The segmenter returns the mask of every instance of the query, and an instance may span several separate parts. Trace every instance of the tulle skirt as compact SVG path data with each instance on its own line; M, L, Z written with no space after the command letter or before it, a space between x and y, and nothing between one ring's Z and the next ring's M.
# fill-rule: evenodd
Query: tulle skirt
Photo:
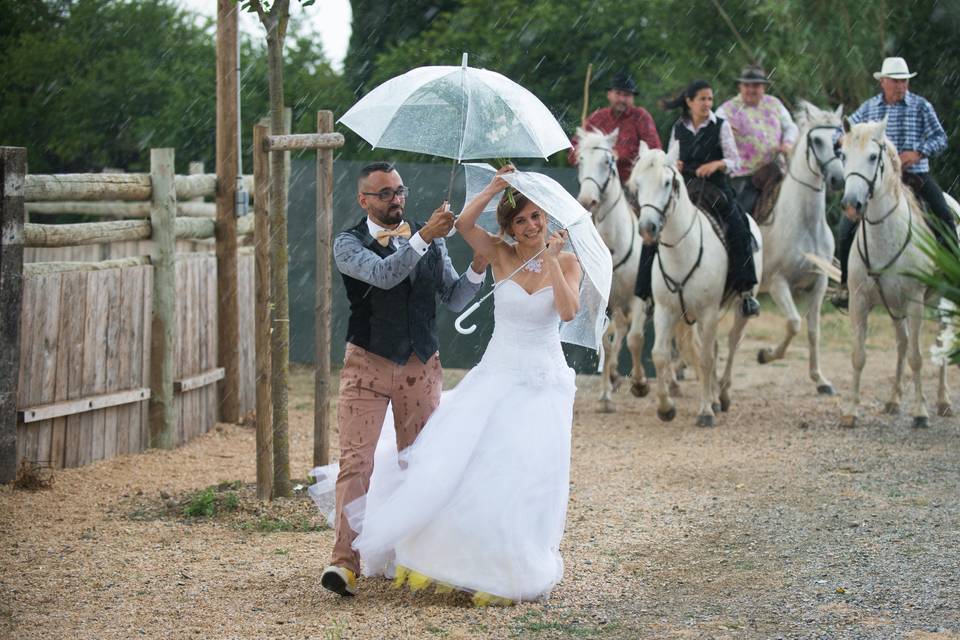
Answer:
M559 552L568 502L570 445L575 384L573 371L565 366L535 371L481 365L468 373L456 388L444 393L439 406L413 445L398 455L391 410L386 419L376 451L373 474L367 495L345 507L351 525L359 534L353 546L360 553L364 575L394 575L408 570L440 585L517 601L545 598L562 577L563 562ZM310 490L323 509L322 496L336 478L336 468L314 469L319 481Z

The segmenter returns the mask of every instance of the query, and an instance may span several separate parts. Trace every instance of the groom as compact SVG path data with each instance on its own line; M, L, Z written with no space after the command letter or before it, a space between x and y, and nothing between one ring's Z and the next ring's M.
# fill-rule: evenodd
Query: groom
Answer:
M480 289L488 262L477 254L465 275L458 275L447 254L444 239L455 221L445 202L425 223L404 221L405 198L409 192L392 163L376 162L362 168L358 182L358 202L368 215L356 226L335 236L334 257L342 276L350 306L346 348L337 402L341 468L336 482L335 542L330 565L322 572L321 586L342 596L355 595L360 558L351 546L356 535L349 524L343 507L367 492L373 467L374 453L388 405L392 401L398 451L410 446L438 404L443 387L435 320L438 299L455 312L465 307Z

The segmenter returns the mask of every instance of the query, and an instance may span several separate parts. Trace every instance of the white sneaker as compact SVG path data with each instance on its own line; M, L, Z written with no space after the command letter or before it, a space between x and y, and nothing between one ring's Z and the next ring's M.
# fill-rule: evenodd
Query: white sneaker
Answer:
M357 584L356 575L352 570L337 566L331 565L324 570L321 576L321 585L325 588L342 596L352 596L357 594Z

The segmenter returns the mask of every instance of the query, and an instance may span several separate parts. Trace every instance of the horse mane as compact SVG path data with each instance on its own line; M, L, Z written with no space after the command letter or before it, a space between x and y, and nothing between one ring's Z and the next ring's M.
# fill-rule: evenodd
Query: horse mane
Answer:
M646 171L655 167L662 168L667 165L667 157L663 150L659 149L649 149L639 156L635 162L632 168L628 184L632 183L634 176L641 171Z
M594 143L602 138L606 138L607 135L593 127L592 126L589 130L578 127L577 131L579 146L585 145L589 142Z

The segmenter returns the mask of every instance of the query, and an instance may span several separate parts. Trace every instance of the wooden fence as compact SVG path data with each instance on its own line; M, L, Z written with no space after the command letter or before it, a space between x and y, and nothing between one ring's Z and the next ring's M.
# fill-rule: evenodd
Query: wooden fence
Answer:
M84 174L49 176L26 176L23 150L0 148L3 165L0 258L0 305L2 309L4 361L12 375L0 375L0 482L9 480L22 460L58 467L77 466L154 446L176 446L210 429L218 419L221 402L217 386L225 371L218 364L218 320L217 259L209 250L215 227L205 203L177 203L179 198L188 199L216 195L214 175L173 176L173 150L152 150L152 174ZM239 314L239 406L242 414L254 408L253 256L250 249L239 249L237 287ZM23 222L27 210L36 218L78 204L103 206L108 215L135 218L64 226ZM237 220L238 235L252 233L252 215ZM185 204L193 205L192 216L184 211Z

